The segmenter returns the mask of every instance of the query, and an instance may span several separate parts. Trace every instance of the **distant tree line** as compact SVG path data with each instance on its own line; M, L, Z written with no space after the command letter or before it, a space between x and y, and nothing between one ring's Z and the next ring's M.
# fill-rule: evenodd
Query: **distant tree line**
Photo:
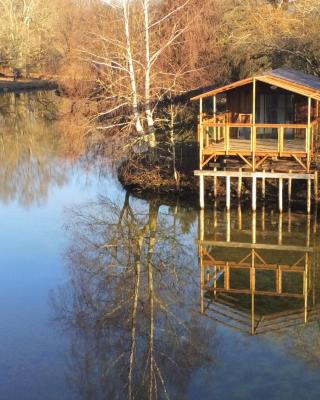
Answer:
M33 72L47 76L58 76L69 95L85 103L89 118L88 129L113 144L113 151L125 151L143 143L153 148L156 144L155 131L164 127L169 131L179 120L188 118L182 106L181 113L171 109L174 99L186 93L206 86L226 83L268 69L284 66L296 68L311 74L320 75L320 45L317 39L320 25L320 0L202 0L111 0L0 0L0 64L25 76Z

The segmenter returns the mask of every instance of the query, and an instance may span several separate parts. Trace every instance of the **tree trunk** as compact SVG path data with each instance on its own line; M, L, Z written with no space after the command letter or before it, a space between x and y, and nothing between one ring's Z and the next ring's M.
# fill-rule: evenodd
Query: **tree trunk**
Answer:
M131 87L132 93L131 98L132 96L132 107L134 119L135 127L138 134L143 135L144 133L143 127L141 123L141 120L138 107L138 98L136 81L131 46L131 41L129 25L129 4L128 0L122 0L122 4L124 20L124 24L126 40L126 48L128 60L128 67Z
M154 122L150 102L151 71L150 47L149 22L149 0L143 0L144 20L145 44L145 104L145 110L147 122L149 138L148 142L151 148L156 146L156 142L154 130Z

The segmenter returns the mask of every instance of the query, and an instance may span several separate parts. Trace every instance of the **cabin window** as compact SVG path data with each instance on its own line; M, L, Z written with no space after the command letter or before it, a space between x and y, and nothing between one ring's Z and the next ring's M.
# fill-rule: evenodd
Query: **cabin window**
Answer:
M273 94L274 93L268 94L262 93L258 95L257 103L257 123L272 123L285 124L294 123L294 94L277 93Z

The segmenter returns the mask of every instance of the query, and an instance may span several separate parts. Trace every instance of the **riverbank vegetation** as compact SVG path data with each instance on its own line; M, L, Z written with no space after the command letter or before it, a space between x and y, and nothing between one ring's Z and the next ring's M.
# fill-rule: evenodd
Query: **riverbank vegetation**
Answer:
M200 5L197 0L167 0L159 2L151 0L80 1L74 0L0 0L0 59L3 75L57 78L61 87L60 93L72 99L64 113L70 115L70 124L66 124L66 134L72 134L74 146L69 151L82 151L89 145L91 151L107 155L114 161L126 161L124 181L135 171L141 170L141 185L146 175L143 167L152 164L156 175L148 174L148 182L156 182L158 175L165 180L169 177L178 188L184 178L177 166L183 157L176 152L177 144L196 141L196 113L188 101L191 95L211 86L227 83L265 70L282 66L292 67L316 75L320 75L320 45L316 40L320 17L320 1L302 0L203 0ZM139 157L142 163L137 168Z

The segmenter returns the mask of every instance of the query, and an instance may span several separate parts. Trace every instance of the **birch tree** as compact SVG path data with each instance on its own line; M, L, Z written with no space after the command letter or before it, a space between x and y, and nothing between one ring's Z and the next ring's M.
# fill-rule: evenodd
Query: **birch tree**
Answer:
M193 0L187 0L175 2L167 1L163 4L153 0L119 0L106 4L106 19L109 12L110 24L98 35L93 33L94 43L92 50L84 49L83 53L85 58L96 66L100 74L99 84L104 88L104 96L101 100L101 111L96 118L105 122L99 129L111 130L115 128L114 135L126 130L129 144L134 144L145 139L151 147L155 146L155 129L161 122L154 117L158 103L172 90L177 86L178 81L182 75L177 61L166 56L171 48L176 47L189 27L189 23L185 17ZM112 17L115 23L111 22Z
M72 238L66 256L69 266L71 286L56 294L57 316L71 331L73 341L71 351L70 374L83 399L90 393L92 398L101 398L124 399L184 399L188 379L194 369L204 366L211 360L208 354L208 342L212 339L217 340L212 329L208 335L204 325L200 325L198 314L185 306L193 303L192 294L198 295L198 288L192 277L193 267L187 262L189 258L180 236L179 221L176 214L162 214L158 200L139 204L127 194L121 207L105 198L68 211L67 228ZM187 218L190 219L190 212L186 212Z

